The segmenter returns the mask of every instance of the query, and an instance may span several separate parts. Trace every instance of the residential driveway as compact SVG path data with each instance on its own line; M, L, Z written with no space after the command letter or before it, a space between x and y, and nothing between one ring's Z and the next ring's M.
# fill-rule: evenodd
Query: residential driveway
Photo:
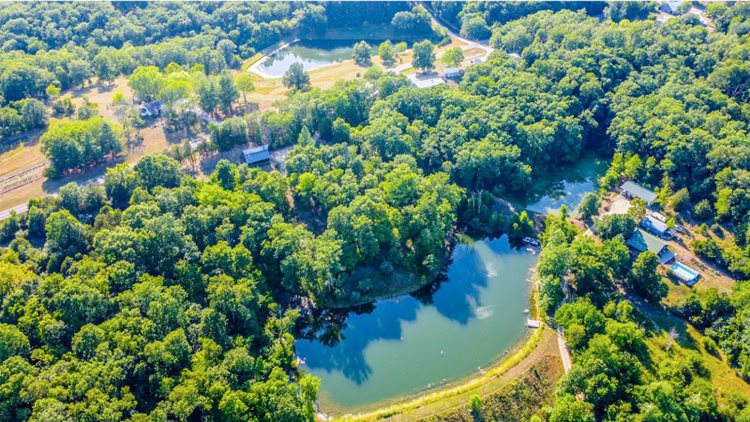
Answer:
M627 214L627 212L631 206L629 200L622 195L618 195L611 203L609 209L603 215L614 214Z

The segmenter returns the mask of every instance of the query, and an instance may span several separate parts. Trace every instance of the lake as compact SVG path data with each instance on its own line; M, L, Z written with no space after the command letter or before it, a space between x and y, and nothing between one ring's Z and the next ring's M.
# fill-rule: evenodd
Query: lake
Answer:
M313 70L327 65L344 61L352 58L353 47L356 41L345 40L345 41L316 40L312 41L300 41L278 50L272 53L256 65L250 68L267 77L282 77L292 63L301 63L305 71Z
M538 256L525 249L513 249L505 236L494 240L483 240L456 245L446 279L430 297L421 301L410 295L377 302L370 313L350 315L343 331L344 339L332 347L311 340L297 340L296 351L304 363L303 368L322 380L321 402L327 407L349 409L426 389L441 383L467 376L489 364L522 339L527 330L525 323L528 315L523 311L529 307L530 286L529 281L530 271Z

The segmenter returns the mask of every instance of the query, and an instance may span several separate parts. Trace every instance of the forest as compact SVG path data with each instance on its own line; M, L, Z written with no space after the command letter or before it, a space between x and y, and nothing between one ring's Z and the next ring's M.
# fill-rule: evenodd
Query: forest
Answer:
M429 284L445 269L458 233L508 234L516 241L544 227L537 273L541 308L563 328L576 363L557 385L554 404L534 415L550 421L673 420L677 421L750 420L750 397L719 397L712 388L709 371L699 354L652 346L656 330L631 302L633 296L655 305L668 294L652 252L631 259L624 237L636 224L629 217L605 218L595 224L601 240L586 236L567 211L537 223L525 212L506 212L503 199L526 192L533 182L592 152L609 157L610 167L599 182L602 195L633 179L657 192L656 207L680 222L697 222L705 236L687 247L737 280L731 293L692 294L669 310L703 332L706 344L723 354L739 376L750 381L750 289L750 240L750 63L750 5L712 3L705 8L714 25L710 31L691 13L657 23L654 3L431 2L422 4L361 2L177 3L116 2L112 3L10 3L0 10L0 146L26 131L41 131L40 143L51 164L49 176L75 173L112 159L127 148L138 120L109 121L85 104L74 113L59 95L95 79L104 83L124 74L137 98L161 100L175 126L190 115L179 108L189 96L207 115L232 116L213 126L200 154L251 143L291 147L283 173L220 161L206 179L193 178L185 154L149 154L135 164L121 163L108 169L101 185L66 184L57 195L31 200L28 211L0 223L0 420L314 420L319 380L298 370L293 338L308 332L317 310L351 307ZM355 79L324 89L310 86L302 70L286 97L267 112L242 112L253 83L242 76L242 62L279 41L319 34L357 22L382 24L420 39L435 39L430 12L468 38L486 40L495 49L487 62L469 66L458 87L415 88L404 76L372 66ZM61 119L50 124L47 104ZM588 207L598 210L597 197L590 196Z

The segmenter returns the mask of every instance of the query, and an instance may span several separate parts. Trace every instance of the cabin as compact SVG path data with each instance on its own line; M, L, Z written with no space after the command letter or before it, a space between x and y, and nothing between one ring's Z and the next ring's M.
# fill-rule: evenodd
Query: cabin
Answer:
M444 71L444 77L445 79L454 80L460 80L463 76L464 73L462 69L458 68L446 68Z
M657 196L654 192L647 189L636 183L631 181L627 181L619 188L623 195L629 199L638 198L643 200L646 204L648 206L652 205L657 198Z
M139 113L142 118L150 118L157 117L161 114L162 110L162 105L160 101L154 101L143 104L140 108Z
M668 1L664 3L659 7L660 11L673 15L677 13L678 8L682 5L683 2L677 1Z
M270 161L270 155L268 145L262 145L260 146L243 150L243 155L245 162L249 165L259 165Z
M669 239L673 237L674 231L670 230L667 226L665 222L661 221L653 216L645 216L641 221L639 225L645 230L655 235L665 239Z
M643 230L637 229L626 242L635 255L649 250L657 256L660 264L664 265L675 259L675 254L670 250L665 242L657 237Z

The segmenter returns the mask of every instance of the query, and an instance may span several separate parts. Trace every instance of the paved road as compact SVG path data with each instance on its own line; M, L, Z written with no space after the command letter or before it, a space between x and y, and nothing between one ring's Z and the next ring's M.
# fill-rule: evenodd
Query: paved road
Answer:
M7 210L1 211L0 212L0 221L2 221L7 219L11 217L11 213L14 212L17 214L21 214L27 212L28 210L28 204L23 204Z

